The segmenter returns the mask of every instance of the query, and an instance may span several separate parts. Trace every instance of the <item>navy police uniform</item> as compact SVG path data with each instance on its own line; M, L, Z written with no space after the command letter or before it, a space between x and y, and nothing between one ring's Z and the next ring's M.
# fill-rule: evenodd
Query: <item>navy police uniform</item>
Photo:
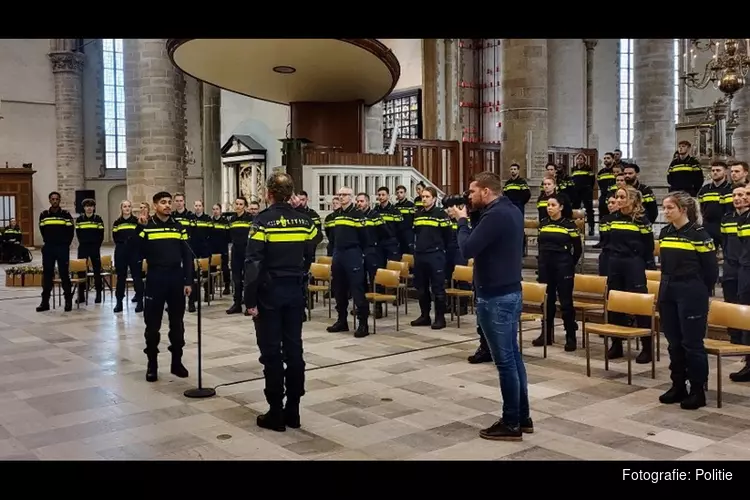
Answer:
M402 253L398 238L400 228L403 223L403 217L399 210L389 202L384 205L376 204L373 210L379 214L384 223L380 233L380 238L378 246L382 262L393 261L401 261Z
M229 221L229 237L232 244L231 262L232 280L234 288L234 302L232 307L226 311L229 314L238 313L242 312L242 302L244 271L245 267L244 260L248 237L253 220L253 216L244 211L241 215L233 215Z
M258 346L260 351L260 363L264 366L265 394L271 411L258 417L258 426L283 431L286 426L299 427L299 402L304 393L305 363L303 357L302 330L305 302L303 287L307 272L313 260L318 233L315 222L303 212L296 210L287 203L274 203L255 217L250 233L246 251L245 290L245 304L248 309L257 308L258 314L254 319ZM283 402L286 395L286 408Z
M115 245L114 261L117 278L115 296L117 301L114 312L121 312L127 277L129 268L133 283L136 302L136 312L143 312L143 290L142 269L137 238L142 228L138 222L138 218L132 215L127 218L119 217L113 224L112 234Z
M572 173L572 180L573 184L572 193L572 209L580 209L581 205L584 207L589 228L589 232L593 235L595 221L593 207L593 193L596 176L591 166L585 165L574 165Z
M554 220L548 217L542 221L539 228L538 243L539 254L538 259L538 282L547 284L547 309L545 315L545 331L532 344L539 347L545 343L545 334L547 345L553 344L554 334L554 319L556 312L556 296L559 300L566 336L565 351L572 351L576 350L576 335L577 327L575 310L573 306L573 296L575 268L582 253L581 236L573 220L565 218Z
M603 216L609 214L607 200L610 195L610 188L615 185L616 179L612 167L604 167L598 171L596 178L599 191L599 203L598 207L600 216L600 221Z
M515 179L511 178L507 180L503 189L503 193L521 212L523 215L525 212L525 206L531 198L531 192L527 182L524 178L516 177Z
M416 212L414 219L415 244L414 284L419 293L420 317L411 322L411 326L427 326L431 324L433 329L441 329L445 327L445 318L446 306L445 287L446 249L450 245L453 234L452 226L443 209L434 204L430 209L423 208ZM435 302L435 322L430 321L431 298L430 290Z
M670 192L677 191L686 191L694 198L702 187L704 179L702 167L698 159L689 155L682 159L678 156L672 160L668 168L667 181Z
M148 277L145 288L144 320L145 324L145 347L144 352L148 358L147 381L157 381L157 358L163 314L166 304L169 324L169 349L172 355L172 373L182 378L189 376L181 361L184 344L184 324L185 302L184 287L193 285L193 260L191 251L187 244L188 236L185 225L171 217L164 221L153 215L139 233L142 258L148 262Z
M75 226L76 235L79 243L77 251L77 259L87 259L90 261L94 275L96 295L95 302L100 304L101 300L102 285L101 266L101 246L104 240L105 229L102 218L98 215L93 213L90 218L83 214L76 219ZM78 303L84 302L84 295L88 285L85 283L78 286ZM79 278L85 278L85 273L79 273Z
M22 232L19 225L17 224L13 226L6 226L2 232L2 248L0 253L2 253L2 262L14 263L23 261L23 254L25 249L22 245Z
M661 275L658 303L661 324L668 342L672 387L659 398L662 403L673 403L680 402L683 409L696 409L706 405L704 387L708 379L708 359L702 342L706 333L709 299L718 277L718 266L713 239L706 230L692 222L678 229L672 223L662 229L659 237L660 245ZM686 389L686 381L690 381L690 393Z
M209 244L211 248L211 255L216 254L221 255L221 261L222 281L224 285L224 294L230 294L230 288L229 249L229 224L228 219L223 215L211 218L211 228L209 240Z
M369 245L365 215L351 204L346 208L341 208L335 212L331 222L333 230L328 233L329 242L333 244L332 279L332 286L335 299L338 318L334 324L326 329L330 332L348 332L347 316L348 300L351 293L359 323L354 337L363 337L368 335L368 324L369 310L365 295L365 277L363 255Z
M69 270L70 246L74 237L74 220L68 211L58 207L57 210L49 209L42 212L39 218L39 225L44 244L42 250L43 281L42 285L42 303L36 308L38 312L49 310L49 301L52 291L56 263L57 265L62 287L65 297L65 310L69 312L72 308L72 289Z
M610 225L610 221L613 217L615 215L608 212L600 218L600 222L599 229L601 250L598 259L598 276L607 276L608 274L609 251L607 247L607 240L609 235Z
M697 197L700 204L703 228L710 234L714 241L715 247L720 247L722 243L721 223L725 214L735 211L732 204L732 188L729 181L725 180L717 186L713 181L704 185L698 193Z
M407 199L406 199L395 202L394 206L401 216L402 220L397 233L401 251L401 254L414 254L414 234L413 221L416 210L415 203Z
M325 235L328 241L326 249L327 256L332 257L334 249L333 241L334 221L337 209L326 216L323 223L323 227Z
M208 214L204 213L199 216L195 213L193 223L193 234L190 242L192 250L197 258L208 258L210 263L211 249L210 239L213 232L213 222L211 218ZM197 299L197 286L194 284L189 300L192 310ZM204 285L204 300L207 301L209 293L207 281ZM210 273L210 269L201 269L202 274Z
M744 305L750 305L750 211L745 211L737 220L737 234L740 247L739 255L737 263L737 303ZM730 374L731 381L740 382L746 382L750 381L750 355L745 358L746 363L744 368L738 372ZM741 338L741 344L750 345L750 327L735 337Z

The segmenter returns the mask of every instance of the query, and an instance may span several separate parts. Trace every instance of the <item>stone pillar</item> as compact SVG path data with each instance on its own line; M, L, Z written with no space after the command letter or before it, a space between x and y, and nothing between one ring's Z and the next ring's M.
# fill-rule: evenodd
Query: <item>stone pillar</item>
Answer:
M746 86L735 95L732 101L732 108L738 112L738 125L732 138L734 147L734 159L745 161L750 161L750 84L746 84Z
M502 39L502 98L501 105L502 175L507 176L510 164L516 162L522 166L522 174L531 180L530 185L539 185L548 156L548 100L547 39Z
M587 148L593 148L595 143L594 136L594 105L593 88L594 66L594 49L598 43L596 39L583 40L586 50L586 140Z
M211 205L222 200L222 174L223 168L221 156L221 89L206 83L201 83L202 93L202 158L204 185L204 191L203 195L206 206L206 212L210 211Z
M72 39L53 39L51 46L50 58L54 75L56 130L57 188L61 195L61 206L73 213L75 212L75 191L85 188L83 116L82 95L82 74L85 58L81 53L73 51Z
M674 81L674 51L672 39L634 39L634 125L633 156L635 161L641 168L640 176L643 182L654 187L666 187L666 171L676 149L674 105L675 92Z
M372 106L365 108L365 153L382 154L384 149L389 147L389 144L384 144L383 133L384 124L383 121L383 106L381 101Z
M185 80L182 73L172 64L167 54L166 39L124 39L124 72L128 168L127 178L128 196L134 204L146 201L150 204L153 195L159 191L184 192L185 184L186 125L185 118Z

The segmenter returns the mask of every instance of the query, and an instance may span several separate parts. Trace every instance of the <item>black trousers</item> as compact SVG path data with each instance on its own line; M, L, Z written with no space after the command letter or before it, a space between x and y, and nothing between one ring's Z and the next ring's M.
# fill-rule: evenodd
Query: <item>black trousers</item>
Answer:
M196 284L193 284L191 293L189 297L190 303L195 303L197 299L198 295L198 288ZM199 249L201 250L196 250L196 254L199 259L206 258L210 259L211 255L209 250ZM207 281L203 286L203 295L202 299L205 300L209 293L209 287ZM200 270L200 277L207 277L210 271L210 265L208 268ZM195 274L196 281L199 278L197 268L194 274Z
M244 289L244 272L245 248L237 249L233 247L231 257L231 266L232 280L234 288L233 298L235 304L241 305Z
M670 368L671 380L675 386L684 385L689 380L692 387L703 387L708 380L708 361L703 342L706 333L709 302L709 292L703 282L697 278L681 281L673 281L663 274L659 294L659 308L661 324L669 344Z
M445 314L445 276L446 256L443 251L435 251L426 253L418 253L415 255L414 274L414 286L418 289L421 315L426 316L430 314L432 298L435 302L435 309L436 315Z
M538 283L547 283L547 302L545 315L546 333L551 334L554 330L554 320L557 308L556 302L559 298L561 312L566 336L575 338L577 327L575 311L573 304L573 296L575 268L571 255L541 255L538 261Z
M101 247L97 245L79 245L77 252L77 259L90 259L93 273L94 273L95 289L97 292L101 292L103 287L102 283L101 268L101 255L100 253ZM87 288L87 283L83 283L78 288L78 295L82 298ZM86 278L86 273L78 273L80 278Z
M365 278L364 261L361 250L359 247L343 250L334 249L332 265L332 289L336 304L336 309L339 321L347 322L348 301L351 294L359 321L366 321L369 316L369 310L365 295Z
M42 251L43 281L42 282L42 300L48 302L50 298L53 286L53 282L55 271L55 264L57 264L58 272L60 276L62 289L66 297L71 297L72 289L69 270L70 252L69 245L61 244L44 244Z
M608 192L600 194L598 207L600 222L602 217L609 214L609 211L607 203L608 198L610 193Z
M285 394L288 401L298 402L304 394L305 372L305 364L303 354L302 329L305 301L302 289L302 279L285 281L277 280L262 287L258 295L258 316L254 319L257 341L260 352L260 361L264 369L266 399L272 407L280 407Z
M146 347L143 351L148 355L154 355L159 352L160 334L165 305L167 306L167 311L169 328L168 336L170 344L169 349L174 356L181 356L185 343L184 339L185 287L182 269L166 269L149 267L145 290L144 310L145 336Z
M572 209L580 209L581 205L584 207L589 228L593 230L595 223L593 205L593 189L587 189L583 190L576 190L573 192Z
M375 276L379 268L385 268L385 262L382 258L381 254L379 251L378 247L371 247L366 249L363 256L363 260L365 271L365 280L366 292L372 292Z
M636 293L648 293L645 274L646 268L645 261L637 256L625 256L610 255L608 262L608 289ZM625 314L609 312L607 317L610 323L622 326L632 326L633 318ZM650 317L635 316L635 325L640 328L651 328ZM646 352L651 350L651 338L641 338L642 348ZM622 345L622 339L612 339L612 345Z
M114 257L114 261L117 279L115 294L117 301L123 301L128 270L133 280L133 285L136 299L143 300L143 292L144 284L142 278L142 263L139 259L138 253L125 245L121 244L115 246Z

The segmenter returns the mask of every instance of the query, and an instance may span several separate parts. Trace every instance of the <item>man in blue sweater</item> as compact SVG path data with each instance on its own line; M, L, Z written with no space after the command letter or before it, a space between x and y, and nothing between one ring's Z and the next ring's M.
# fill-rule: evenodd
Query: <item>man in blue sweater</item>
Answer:
M524 225L523 216L510 200L502 195L502 181L498 175L490 172L482 172L473 177L469 190L469 196L472 207L480 212L478 223L472 228L467 220L467 207L453 207L448 214L459 222L457 238L460 250L465 259L474 258L474 284L477 301L477 319L483 331L499 373L501 394L503 399L502 418L490 427L480 431L480 437L493 440L522 441L522 433L533 433L533 424L530 415L526 369L519 349L517 338L517 328L522 306L521 278Z

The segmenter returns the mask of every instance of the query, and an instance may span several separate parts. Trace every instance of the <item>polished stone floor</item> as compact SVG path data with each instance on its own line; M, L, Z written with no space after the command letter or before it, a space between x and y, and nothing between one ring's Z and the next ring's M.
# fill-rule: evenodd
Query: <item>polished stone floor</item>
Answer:
M538 331L526 332L525 352L535 433L514 444L479 439L478 430L496 421L501 402L496 371L491 364L469 365L465 358L477 347L473 316L465 317L460 330L453 323L443 331L408 327L417 307L412 307L396 333L392 316L379 322L378 334L362 339L326 332L328 308L318 307L304 329L308 384L302 412L303 429L277 433L256 428L255 417L264 410L262 374L251 320L242 316L226 316L227 298L203 308L205 386L219 386L217 398L190 401L181 394L196 383L196 315L187 315L186 364L191 371L190 379L178 379L168 373L168 353L163 348L161 378L156 384L144 382L143 319L130 308L115 317L109 295L104 304L83 306L79 310L36 313L40 289L5 288L0 281L0 459L28 460L45 459L261 459L469 459L750 459L750 386L725 382L725 405L717 410L713 389L707 408L692 412L658 404L658 396L668 385L666 341L654 381L647 368L636 364L632 387L627 385L625 362L613 362L608 373L603 368L601 342L596 338L592 378L586 378L584 352L565 353L558 344L546 359L529 343ZM725 375L739 367L739 362L725 361Z

